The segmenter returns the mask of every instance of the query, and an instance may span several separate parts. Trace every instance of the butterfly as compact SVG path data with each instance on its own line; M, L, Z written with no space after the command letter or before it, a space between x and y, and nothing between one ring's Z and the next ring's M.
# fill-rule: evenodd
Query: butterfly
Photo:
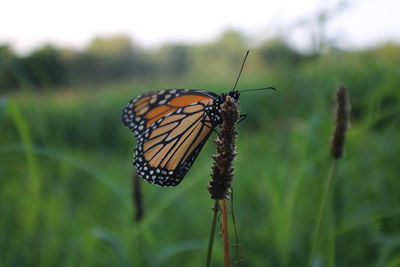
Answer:
M134 152L134 163L140 177L151 183L161 186L175 186L180 183L194 162L205 143L216 126L222 123L221 106L227 95L238 101L241 93L234 89L229 92L218 95L209 91L189 89L167 89L145 93L133 99L122 109L122 121L133 133L137 141L137 146Z

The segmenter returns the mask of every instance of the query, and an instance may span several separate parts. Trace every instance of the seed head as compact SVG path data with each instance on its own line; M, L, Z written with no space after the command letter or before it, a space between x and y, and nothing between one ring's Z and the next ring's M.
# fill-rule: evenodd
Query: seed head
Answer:
M348 95L347 90L343 85L340 85L336 93L336 122L331 144L331 153L334 158L337 159L341 158L343 152L345 140L346 131L349 127L350 113L350 103Z
M239 118L240 111L239 110L239 103L233 98L227 95L224 102L221 106L221 116L223 121L220 127L220 131L217 138L214 142L216 145L217 154L213 156L214 162L212 169L211 180L208 188L212 199L228 199L231 192L231 185L234 175L233 161L237 155L235 142L237 134L236 129L236 125Z

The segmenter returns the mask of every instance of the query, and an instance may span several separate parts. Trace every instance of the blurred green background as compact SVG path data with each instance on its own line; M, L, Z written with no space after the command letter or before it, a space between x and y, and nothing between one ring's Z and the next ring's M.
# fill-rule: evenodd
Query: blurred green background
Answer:
M173 88L199 88L219 93L231 90L248 44L240 32L227 31L216 40L201 44L168 44L156 49L144 49L122 35L95 39L83 50L66 49L48 45L23 56L15 54L11 46L2 45L0 51L0 266L204 266L211 215L212 201L207 190L214 147L210 139L181 185L173 188L162 188L143 182L144 218L135 222L132 198L132 153L136 143L132 134L120 121L121 109L132 98L146 91ZM242 113L248 114L248 118L239 124L238 155L235 162L236 176L233 184L236 224L244 262L237 266L308 266L310 259L312 237L315 230L317 213L331 160L329 153L330 140L334 125L334 92L341 83L348 88L352 106L351 127L348 132L344 157L339 162L335 176L333 192L321 230L321 244L313 261L313 266L400 266L400 167L399 163L400 97L400 45L388 44L362 50L344 51L320 45L308 54L300 53L279 37L259 43L252 48L238 87L244 89L274 86L278 91L243 93L240 100ZM216 236L212 265L221 267L223 260L220 238Z

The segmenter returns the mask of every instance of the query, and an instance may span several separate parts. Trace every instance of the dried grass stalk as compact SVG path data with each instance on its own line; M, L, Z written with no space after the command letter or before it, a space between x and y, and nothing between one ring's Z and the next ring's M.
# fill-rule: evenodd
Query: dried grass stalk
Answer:
M237 135L236 126L240 114L239 107L239 103L227 94L225 102L221 106L221 115L223 120L218 137L214 142L216 145L217 154L213 156L214 162L212 169L211 180L208 188L212 199L217 199L221 200L229 198L231 191L231 185L234 175L233 161L237 155L236 150L236 146L235 144Z

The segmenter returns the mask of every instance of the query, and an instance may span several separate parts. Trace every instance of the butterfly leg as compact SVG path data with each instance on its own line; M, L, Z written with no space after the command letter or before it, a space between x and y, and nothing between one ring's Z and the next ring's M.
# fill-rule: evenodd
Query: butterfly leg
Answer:
M209 126L209 124L208 126L206 122L208 122L212 124L213 122L210 120L204 120L200 121L202 122L204 126L208 127L210 129L214 132L218 134L218 131L215 130L215 128Z
M242 122L243 120L247 118L247 114L241 114L239 118L238 123Z

